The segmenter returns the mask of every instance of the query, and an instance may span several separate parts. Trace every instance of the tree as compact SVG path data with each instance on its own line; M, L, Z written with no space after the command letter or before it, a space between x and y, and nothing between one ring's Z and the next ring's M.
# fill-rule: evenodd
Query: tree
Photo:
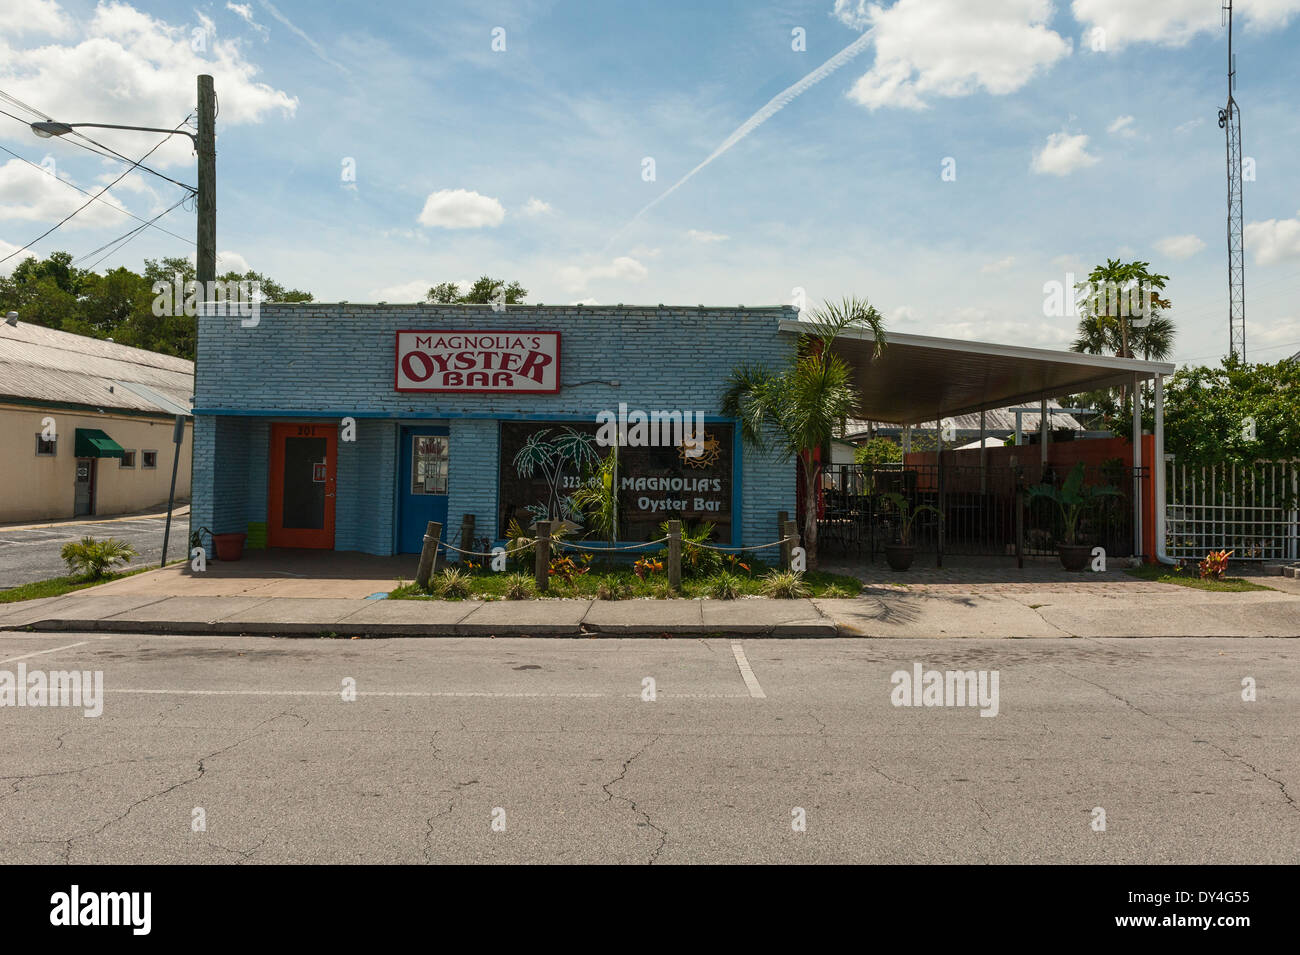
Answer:
M841 419L858 415L860 396L851 383L851 369L834 351L835 340L848 330L861 329L872 333L877 357L885 347L884 320L875 308L859 298L845 298L839 303L829 303L814 311L808 333L804 335L789 366L779 371L762 366L741 366L732 371L722 403L722 413L739 421L742 441L760 450L775 449L784 460L797 460L803 485L804 541L810 570L817 566L817 512L820 469L813 452L829 444Z
M521 304L529 292L516 281L507 282L484 275L475 281L468 291L462 294L456 282L443 282L431 288L426 295L426 301L433 304L492 304L499 289L504 289L504 300L506 304Z
M0 311L17 310L22 321L157 352L191 359L195 356L197 332L195 318L184 313L158 316L153 313L154 284L193 281L196 266L186 257L145 258L143 274L121 267L102 273L77 269L69 252L55 252L43 261L30 256L20 263L9 277L0 279ZM262 303L313 301L312 293L287 288L264 274L250 270L243 273L228 270L219 281L258 282Z
M875 468L884 463L895 463L903 461L903 453L901 447L895 442L887 438L878 436L869 439L857 448L854 455L855 463Z
M1076 285L1076 290L1086 293L1080 305L1081 317L1078 326L1078 336L1070 348L1075 352L1131 358L1140 356L1147 360L1166 360L1172 352L1175 329L1172 321L1160 313L1171 306L1171 301L1160 296L1168 280L1169 276L1150 272L1149 263L1140 261L1125 263L1118 259L1108 259L1105 264L1094 267L1087 280ZM1127 387L1122 387L1117 410L1122 414L1127 402Z
M1231 355L1217 368L1203 366L1179 369L1167 382L1165 392L1165 448L1181 462L1195 465L1228 462L1243 464L1258 460L1284 460L1300 458L1300 361L1289 359L1272 364L1248 364Z

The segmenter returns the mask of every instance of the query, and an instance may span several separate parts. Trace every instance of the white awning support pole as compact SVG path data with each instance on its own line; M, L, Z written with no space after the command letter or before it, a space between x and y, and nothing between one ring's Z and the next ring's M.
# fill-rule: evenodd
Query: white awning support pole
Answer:
M1040 399L1040 463L1045 470L1048 462L1048 445L1050 430L1047 408L1047 399Z
M911 452L911 424L904 425L902 437L902 449L905 454Z
M987 438L986 417L986 410L980 410L980 486L981 494L987 493L987 453L986 442Z
M1134 542L1134 555L1141 555L1143 546L1143 527L1142 484L1139 472L1143 464L1142 443L1142 424L1140 379L1135 373L1132 377L1132 398L1133 402L1132 425L1133 468Z
M1166 554L1166 472L1167 468L1164 449L1163 394L1163 375L1157 374L1154 378L1154 460L1152 464L1154 470L1155 542L1155 556L1160 563L1171 564L1177 563Z

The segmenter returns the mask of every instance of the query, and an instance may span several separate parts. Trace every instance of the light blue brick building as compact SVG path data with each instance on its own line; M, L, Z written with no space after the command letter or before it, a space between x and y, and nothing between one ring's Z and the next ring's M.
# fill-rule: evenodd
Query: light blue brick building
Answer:
M734 423L720 415L720 402L730 370L741 364L780 365L790 358L796 342L778 323L798 317L792 308L581 307L507 306L363 305L310 303L262 306L256 325L246 328L238 316L200 316L196 381L192 530L249 534L249 546L317 547L384 555L416 551L427 520L442 520L445 539L458 544L465 516L472 515L479 543L499 541L511 516L526 524L541 513L549 486L560 499L591 474L574 464L556 465L550 486L545 466L523 475L516 461L524 443L558 439L561 434L593 436L597 412L627 409L704 414L707 454L687 455L681 446L621 450L618 485L627 541L650 538L649 529L668 518L713 521L724 544L754 544L775 541L778 512L795 513L794 465L741 445ZM397 390L405 386L475 390Z

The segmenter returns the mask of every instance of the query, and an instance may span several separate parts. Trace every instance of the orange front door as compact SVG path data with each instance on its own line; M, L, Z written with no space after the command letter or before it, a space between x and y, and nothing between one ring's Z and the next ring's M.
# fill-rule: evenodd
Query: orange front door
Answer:
M336 476L337 426L333 424L272 424L271 431L268 536L268 546L331 549L334 545Z

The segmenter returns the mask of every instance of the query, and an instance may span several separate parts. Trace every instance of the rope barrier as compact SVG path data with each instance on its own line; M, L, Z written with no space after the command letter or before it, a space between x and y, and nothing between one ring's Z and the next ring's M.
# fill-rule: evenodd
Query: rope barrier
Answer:
M798 542L798 537L787 537L768 544L732 547L719 545L711 545L700 542L685 542L685 546L698 547L725 553L738 553L750 550L760 550L778 546L787 542Z
M479 556L487 558L491 558L499 556L496 552L482 552L462 549L448 543L443 542L439 542L438 546L440 550L451 550L463 554L471 556ZM503 549L505 556L527 550L532 550L534 546L533 542L513 549Z
M552 544L577 550L586 550L594 553L615 552L634 550L644 548L668 541L670 539L666 536L657 540L642 542L620 547L593 547L589 545L581 545L561 540L552 540Z
M652 541L634 543L623 546L595 546L575 543L556 538L549 539L552 546L596 553L609 553L638 550L667 542L670 538L666 536ZM767 544L730 547L732 546L712 545L700 542L683 541L683 548L698 547L723 553L741 553L748 551L769 549L790 542L797 542L799 537L787 537ZM439 551L452 551L469 556L478 556L486 558L494 558L502 555L495 551L484 552L464 549L439 541L438 545ZM518 547L501 549L505 556L535 549L536 540Z

